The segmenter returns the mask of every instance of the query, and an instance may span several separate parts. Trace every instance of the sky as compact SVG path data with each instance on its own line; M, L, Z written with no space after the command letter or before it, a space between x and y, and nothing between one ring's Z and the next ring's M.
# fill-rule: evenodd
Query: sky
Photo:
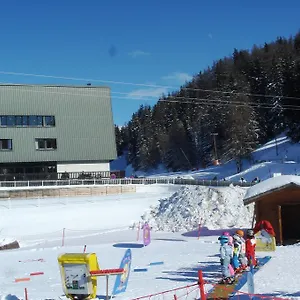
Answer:
M213 0L208 1L190 0L185 2L177 0L151 1L124 0L106 1L93 0L85 1L73 0L31 1L12 0L1 3L0 18L1 46L0 83L21 83L85 85L89 82L93 85L103 85L111 87L114 123L118 125L123 125L130 120L133 113L142 105L154 105L161 94L176 90L194 75L205 69L215 61L231 54L234 49L250 49L254 44L262 45L273 40L278 36L288 37L295 34L299 30L298 13L300 9L300 0L229 1ZM47 75L54 76L48 78L23 74ZM53 77L73 78L73 80Z

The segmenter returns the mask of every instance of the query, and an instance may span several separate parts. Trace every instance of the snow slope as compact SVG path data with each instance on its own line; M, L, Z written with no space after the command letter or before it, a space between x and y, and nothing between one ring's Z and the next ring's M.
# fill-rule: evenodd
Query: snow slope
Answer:
M204 169L200 169L195 171L181 172L173 172L169 173L161 166L156 170L152 170L148 172L134 171L130 165L126 167L126 176L130 177L133 173L139 176L156 177L174 177L192 179L205 179L210 180L214 178L221 180L225 179L229 181L238 182L242 177L248 182L257 177L263 180L273 177L273 173L280 173L286 175L296 175L300 174L300 143L292 144L290 139L283 134L282 134L273 139L260 147L252 153L251 160L244 160L242 172L237 173L237 170L235 161L230 161L218 166L210 166ZM117 161L111 163L115 169L124 169L124 157L117 159L123 163L118 165Z

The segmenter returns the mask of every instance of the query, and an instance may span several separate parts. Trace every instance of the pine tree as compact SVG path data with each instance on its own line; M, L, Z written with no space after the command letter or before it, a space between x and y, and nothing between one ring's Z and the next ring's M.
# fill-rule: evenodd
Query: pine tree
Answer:
M241 74L238 80L232 80L232 90L236 93L232 96L230 108L230 112L228 115L227 128L226 133L227 139L225 148L226 150L224 154L228 159L231 158L235 159L237 163L237 172L242 171L242 163L243 159L249 159L251 153L257 146L259 138L259 125L255 111L251 105L249 95L248 97L249 84L247 84L246 80Z

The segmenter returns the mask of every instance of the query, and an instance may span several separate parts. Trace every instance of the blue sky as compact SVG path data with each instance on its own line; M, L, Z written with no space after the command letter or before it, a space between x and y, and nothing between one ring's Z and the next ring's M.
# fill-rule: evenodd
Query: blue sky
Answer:
M50 1L32 0L28 1L12 0L1 2L0 19L1 42L0 47L1 60L0 72L13 72L96 79L100 80L170 86L175 88L137 86L91 81L92 85L110 85L112 92L113 110L115 123L121 125L128 121L141 104L154 104L161 93L173 90L193 75L211 65L213 61L231 54L234 48L243 49L251 48L253 44L261 45L266 41L272 41L278 36L293 36L300 28L299 18L300 0L273 1L267 0L261 1L213 0L207 1L195 0L183 1L157 0L147 1L127 0L104 1L54 0ZM19 83L28 83L67 84L86 85L86 80L68 80L16 75L0 74L0 82Z

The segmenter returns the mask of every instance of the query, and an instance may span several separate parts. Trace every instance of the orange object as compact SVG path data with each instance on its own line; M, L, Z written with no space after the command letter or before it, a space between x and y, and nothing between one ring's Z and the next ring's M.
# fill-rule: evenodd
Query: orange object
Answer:
M120 268L122 269L118 268L120 269L106 269L90 271L90 273L92 276L96 276L113 275L117 275L122 274L124 273L124 269Z
M245 236L244 235L244 232L241 230L237 230L236 233L238 235L241 237Z
M29 277L25 277L23 278L16 278L15 280L16 284L18 282L23 282L30 281L30 278Z
M32 272L34 273L30 273L30 277L31 276L44 275L44 272Z

